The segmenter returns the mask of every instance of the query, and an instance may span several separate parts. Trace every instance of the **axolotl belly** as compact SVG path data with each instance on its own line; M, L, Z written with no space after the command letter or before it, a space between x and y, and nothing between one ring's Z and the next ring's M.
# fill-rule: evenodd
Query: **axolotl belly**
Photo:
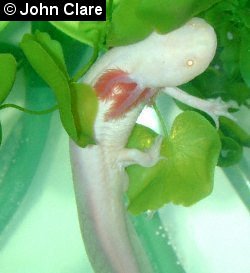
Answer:
M134 231L128 219L124 199L124 195L129 182L124 168L131 164L139 164L146 167L150 167L157 163L160 158L161 137L156 138L155 142L148 151L141 151L134 149L127 149L126 144L137 119L143 108L159 91L174 94L191 105L196 104L198 109L204 106L200 101L194 104L195 98L179 95L181 90L175 87L191 80L205 70L213 58L216 48L216 36L212 27L202 19L194 18L176 30L164 35L153 33L144 40L131 45L114 48L101 57L92 67L82 80L95 88L99 101L99 107L94 127L96 145L90 145L84 148L79 147L74 143L70 142L71 157L76 197L82 234L86 249L93 268L96 273L150 273L155 272ZM212 105L205 103L205 111L209 112ZM218 105L212 110L217 115Z

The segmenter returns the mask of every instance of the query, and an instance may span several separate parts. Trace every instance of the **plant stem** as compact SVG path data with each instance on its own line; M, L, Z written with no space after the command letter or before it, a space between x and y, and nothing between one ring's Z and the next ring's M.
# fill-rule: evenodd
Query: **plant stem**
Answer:
M30 110L20 106L13 104L4 104L0 106L0 110L2 110L8 108L13 108L26 113L29 114L38 115L42 115L50 113L58 109L58 105L56 105L48 109L44 110L37 111L33 110Z
M165 122L157 105L156 104L155 102L153 105L153 107L154 109L160 122L162 133L163 131L163 134L165 137L168 136L167 128L166 127Z

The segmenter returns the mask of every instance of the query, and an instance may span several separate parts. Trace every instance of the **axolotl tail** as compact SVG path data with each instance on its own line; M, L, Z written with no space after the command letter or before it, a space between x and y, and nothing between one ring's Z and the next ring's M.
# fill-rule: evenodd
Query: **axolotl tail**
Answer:
M95 273L153 273L151 266L131 224L128 219L126 209L123 202L124 188L127 179L125 171L111 165L108 157L101 146L93 145L82 149L71 141L70 145L73 174L77 205L82 234L87 252Z

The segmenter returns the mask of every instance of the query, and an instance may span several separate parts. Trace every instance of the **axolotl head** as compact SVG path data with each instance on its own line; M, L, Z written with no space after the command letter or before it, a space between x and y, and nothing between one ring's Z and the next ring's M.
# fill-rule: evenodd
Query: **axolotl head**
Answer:
M131 73L132 78L142 86L154 88L167 87L174 87L185 83L191 80L203 72L208 66L212 60L216 51L217 43L216 35L213 28L204 20L199 18L193 18L181 27L171 32L162 35L157 33L153 33L144 40L134 45L133 46L133 54L130 55L134 62Z

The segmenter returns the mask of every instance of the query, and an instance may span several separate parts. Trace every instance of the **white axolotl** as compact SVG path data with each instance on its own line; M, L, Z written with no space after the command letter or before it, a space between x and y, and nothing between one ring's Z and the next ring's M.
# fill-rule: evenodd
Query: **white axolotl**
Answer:
M193 18L183 26L176 30L164 35L153 33L143 41L130 45L113 48L98 60L84 77L84 81L95 88L99 101L99 107L94 126L94 132L96 144L81 148L71 141L70 148L75 190L81 229L87 253L96 273L149 273L154 271L144 252L128 219L124 199L124 194L129 182L124 168L131 164L139 164L146 167L152 166L158 162L160 158L161 137L156 138L155 142L148 151L142 151L126 148L126 144L137 119L143 108L155 94L161 91L183 102L206 112L216 119L220 115L229 115L227 111L228 105L218 101L205 101L189 95L176 87L189 81L201 73L207 68L214 56L217 44L216 36L213 28L202 19L198 18Z

